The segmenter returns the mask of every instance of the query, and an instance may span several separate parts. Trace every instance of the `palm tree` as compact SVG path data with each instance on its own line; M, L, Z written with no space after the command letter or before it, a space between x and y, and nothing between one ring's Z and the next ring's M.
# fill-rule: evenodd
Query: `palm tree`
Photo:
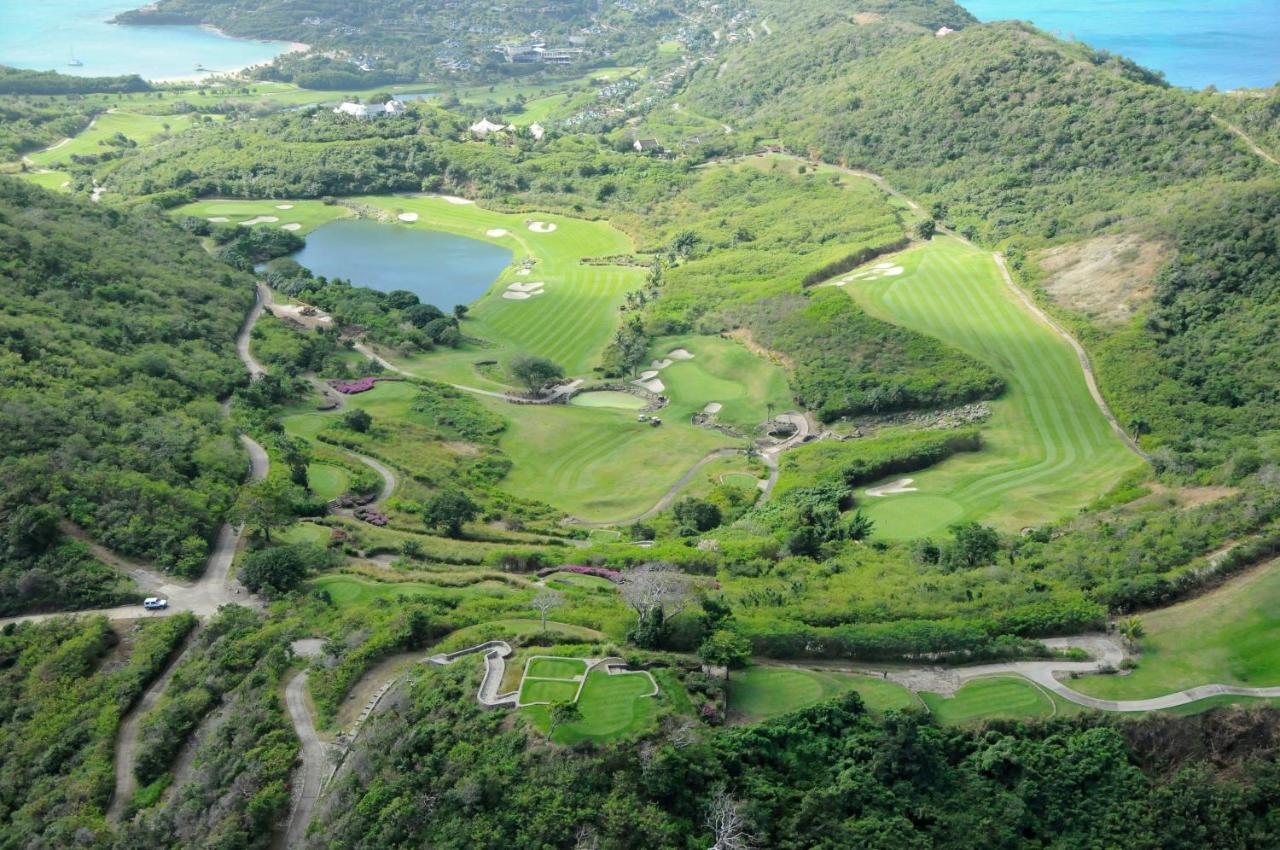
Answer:
M1145 635L1145 627L1141 618L1135 615L1132 615L1117 623L1117 630L1124 640L1132 647L1136 648L1137 641Z

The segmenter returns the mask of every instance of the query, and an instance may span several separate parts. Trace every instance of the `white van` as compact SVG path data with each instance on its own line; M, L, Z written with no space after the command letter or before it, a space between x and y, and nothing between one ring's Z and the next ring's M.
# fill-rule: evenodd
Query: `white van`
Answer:
M144 600L144 609L153 610L164 609L168 607L168 600L156 597L149 597Z

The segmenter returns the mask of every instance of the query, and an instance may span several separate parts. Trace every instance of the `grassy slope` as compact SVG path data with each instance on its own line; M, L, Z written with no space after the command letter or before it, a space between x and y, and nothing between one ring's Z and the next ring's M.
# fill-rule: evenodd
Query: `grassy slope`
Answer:
M66 143L59 146L30 154L28 158L39 167L53 167L70 162L72 155L91 155L113 150L110 146L100 145L102 141L109 139L119 133L140 144L144 143L165 132L177 133L190 127L193 122L192 115L151 115L129 112L112 112L99 115L90 127L83 131Z
M960 688L952 698L944 698L936 694L925 693L921 696L933 716L942 724L959 724L998 718L1026 719L1052 716L1055 712L1055 704L1048 694L1029 681L1014 677L995 677L971 681Z
M1190 687L1212 683L1262 687L1280 685L1280 644L1274 639L1280 624L1280 562L1272 562L1202 597L1142 615L1147 634L1140 642L1142 652L1138 668L1126 676L1101 676L1074 680L1071 686L1084 693L1110 699L1136 699L1153 697Z
M850 293L873 315L937 337L989 363L1009 381L1010 391L992 406L993 415L984 429L986 446L982 452L962 455L913 476L919 492L864 501L864 508L877 524L877 532L888 537L906 538L938 533L951 523L975 518L1010 531L1061 517L1087 503L1141 463L1119 441L1089 395L1076 357L1064 340L1030 314L1004 284L990 255L951 239L939 239L926 246L905 252L896 259L907 269L905 275L849 285Z
M895 683L880 679L837 672L807 670L779 667L757 666L731 674L729 686L729 706L732 717L747 722L756 722L819 702L850 690L857 691L869 709L876 712L906 708L920 703L906 688Z

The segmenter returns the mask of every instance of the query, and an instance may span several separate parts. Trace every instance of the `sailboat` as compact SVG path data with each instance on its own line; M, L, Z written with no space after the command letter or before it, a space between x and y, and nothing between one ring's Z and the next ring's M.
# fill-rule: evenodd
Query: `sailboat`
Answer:
M75 56L73 47L70 52L70 58L67 64L72 67L82 67L84 63L79 59Z

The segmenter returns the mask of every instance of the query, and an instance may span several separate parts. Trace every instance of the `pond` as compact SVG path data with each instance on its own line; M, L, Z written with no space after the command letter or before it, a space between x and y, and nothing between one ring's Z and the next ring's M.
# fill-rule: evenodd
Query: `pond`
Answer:
M479 298L512 261L510 250L484 241L412 226L384 224L369 220L343 220L327 224L311 232L306 238L306 247L294 255L295 260L316 274L350 280L353 284L381 291L406 290L415 293L423 303L432 304L446 311L459 304L468 304Z

